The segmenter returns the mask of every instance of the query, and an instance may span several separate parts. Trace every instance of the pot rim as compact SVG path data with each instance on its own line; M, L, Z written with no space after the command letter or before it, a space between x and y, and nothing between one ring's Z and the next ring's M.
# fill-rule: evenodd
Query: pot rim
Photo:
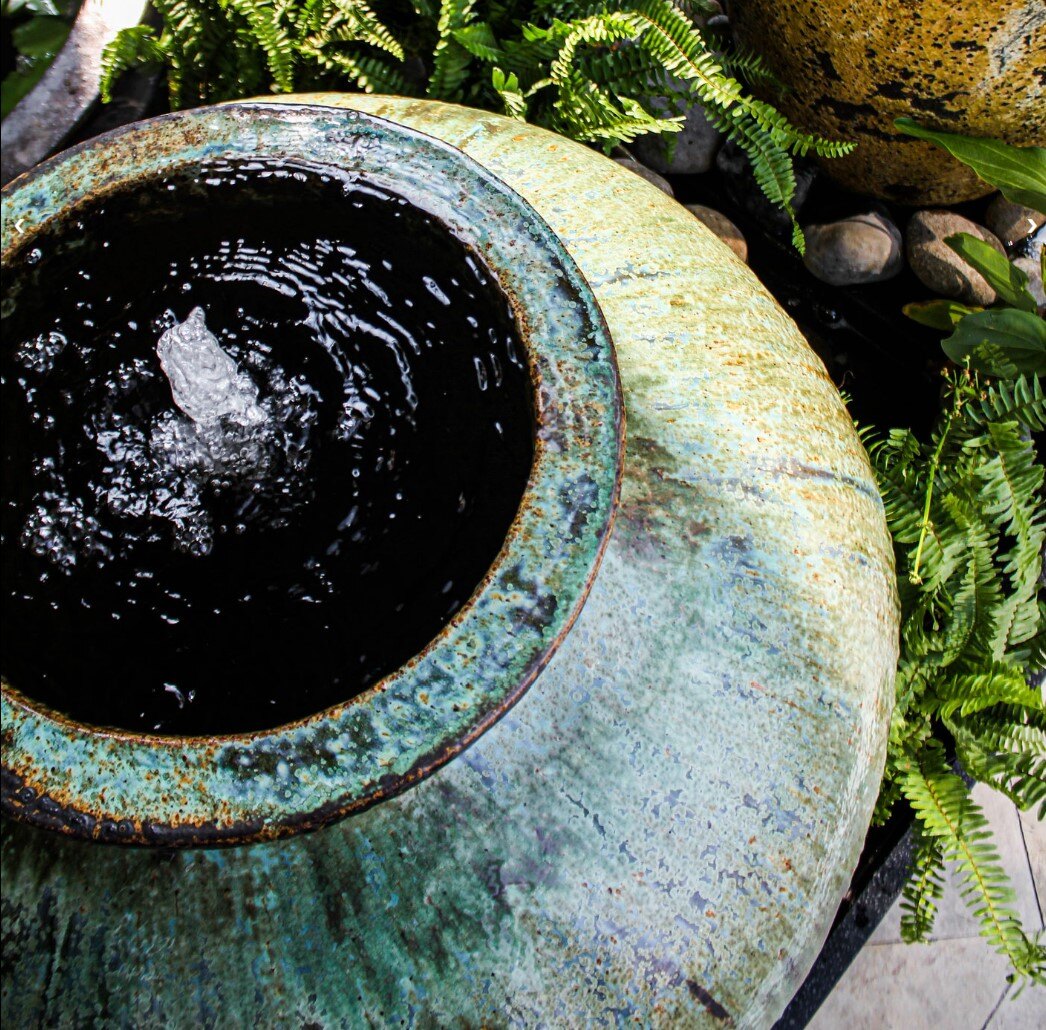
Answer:
M512 707L547 663L581 609L607 543L622 472L624 419L612 342L598 305L580 271L551 229L519 194L462 152L425 134L378 117L316 105L250 102L169 114L118 129L56 156L3 189L3 252L6 257L46 222L92 198L171 168L220 157L260 155L333 165L390 189L426 210L480 256L512 303L531 367L536 429L534 461L522 502L497 558L469 601L417 656L349 701L270 730L209 736L161 736L87 725L38 704L4 680L2 685L3 765L0 799L4 813L37 825L86 839L170 847L251 842L310 830L399 793L457 755Z

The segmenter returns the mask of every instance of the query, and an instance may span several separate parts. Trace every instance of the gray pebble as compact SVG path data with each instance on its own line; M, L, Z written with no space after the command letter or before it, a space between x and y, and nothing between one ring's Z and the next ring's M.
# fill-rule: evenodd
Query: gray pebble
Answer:
M893 222L877 211L853 216L834 222L805 227L806 244L805 265L816 278L832 285L849 285L870 283L889 279L897 275L903 266L901 233Z
M708 120L701 105L695 104L687 110L682 130L665 137L651 134L637 138L631 147L641 162L658 171L685 174L699 174L709 171L722 141L722 135ZM675 113L675 109L665 98L654 98L650 105L657 111L666 115Z
M689 211L729 246L742 261L747 263L748 250L746 241L742 233L732 221L720 212L704 205L697 204L683 205Z
M1040 314L1046 313L1046 293L1043 282L1041 261L1031 257L1021 257L1013 260L1013 264L1028 276L1027 288L1035 300Z
M632 158L620 157L614 159L618 164L645 179L671 197L674 197L674 192L671 186L661 175Z
M936 294L985 307L996 300L996 293L981 276L943 242L945 238L962 231L988 243L1001 254L1006 254L1003 245L990 231L963 217L947 210L922 210L913 215L907 227L906 255L912 270L922 283Z
M1009 249L1031 234L1046 222L1046 215L1031 208L1013 203L999 193L988 206L985 215L986 225L1000 240Z

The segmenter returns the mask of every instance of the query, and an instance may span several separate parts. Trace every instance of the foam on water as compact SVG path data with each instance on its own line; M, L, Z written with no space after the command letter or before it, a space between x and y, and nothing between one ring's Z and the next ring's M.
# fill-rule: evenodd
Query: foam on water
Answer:
M207 329L203 308L194 307L184 322L175 324L161 336L156 349L161 366L170 383L174 401L178 408L199 425L215 425L224 419L242 426L253 426L265 420L265 413L258 403L258 391L250 377L238 370L236 363L221 347L216 337Z

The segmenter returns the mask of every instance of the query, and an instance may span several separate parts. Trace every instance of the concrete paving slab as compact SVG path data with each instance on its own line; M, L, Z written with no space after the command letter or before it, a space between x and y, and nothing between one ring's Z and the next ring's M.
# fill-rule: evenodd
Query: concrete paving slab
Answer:
M1027 987L1014 998L1012 989L1001 1001L986 1025L985 1030L1042 1030L1046 1025L1046 988L1036 987Z
M1046 913L1046 821L1039 818L1035 810L1019 813L1019 817L1040 912L1040 920Z
M946 940L916 945L894 944L866 945L809 1024L809 1030L982 1030L1007 988L1007 963L983 938Z

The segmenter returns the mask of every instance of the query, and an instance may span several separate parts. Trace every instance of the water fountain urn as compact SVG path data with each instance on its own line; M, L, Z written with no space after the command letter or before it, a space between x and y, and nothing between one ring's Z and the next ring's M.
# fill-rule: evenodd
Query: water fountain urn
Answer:
M51 701L5 659L2 707L5 927L17 943L5 958L3 1014L18 1026L107 1020L138 1025L555 1025L770 1026L813 962L857 859L882 771L897 648L892 550L872 472L837 391L794 325L744 265L698 221L651 185L585 147L497 115L419 100L323 94L222 106L140 122L53 158L3 190L4 279L36 239L69 240L84 204L112 204L193 169L272 162L327 171L354 198L360 190L397 197L463 246L506 298L523 350L533 449L522 498L488 570L430 641L365 689L279 723L190 734L98 725ZM193 330L221 331L209 311Z

